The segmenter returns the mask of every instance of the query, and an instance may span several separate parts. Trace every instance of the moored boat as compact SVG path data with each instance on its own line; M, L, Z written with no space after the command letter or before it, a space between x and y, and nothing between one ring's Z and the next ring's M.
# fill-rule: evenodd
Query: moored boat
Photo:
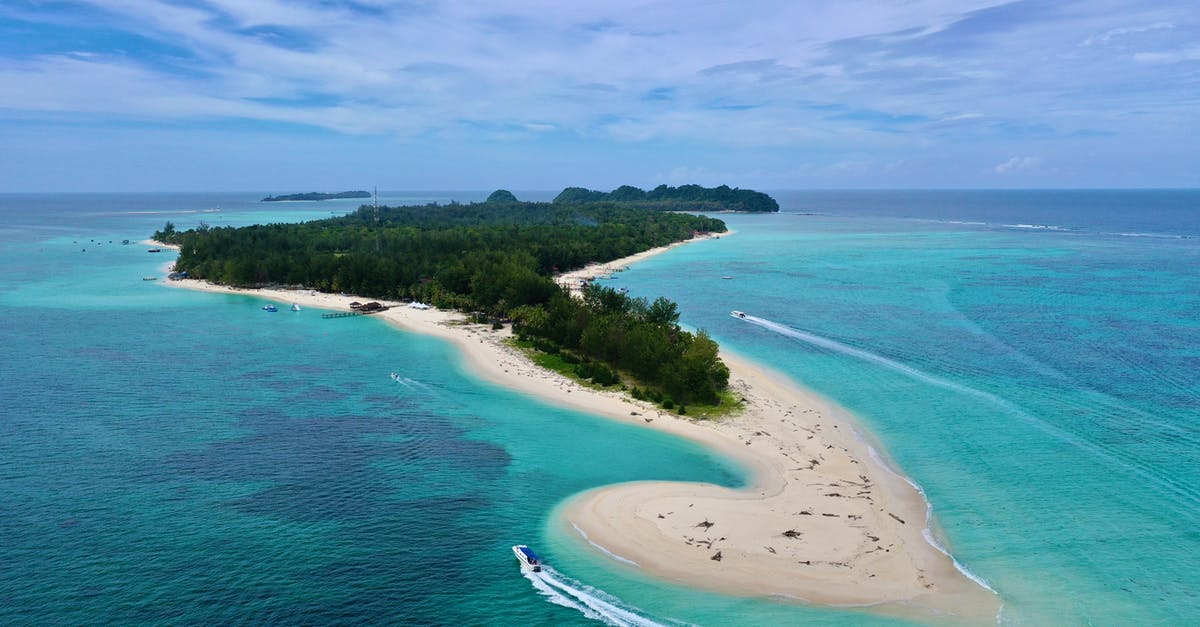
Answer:
M293 303L291 306L291 311L295 312L299 312L301 309L299 305L297 303Z
M268 304L264 306L263 305L262 310L269 312L276 312L277 310L276 306L273 304Z
M534 572L540 572L541 568L541 562L537 555L526 545L516 545L511 548L518 559L523 566L527 567Z

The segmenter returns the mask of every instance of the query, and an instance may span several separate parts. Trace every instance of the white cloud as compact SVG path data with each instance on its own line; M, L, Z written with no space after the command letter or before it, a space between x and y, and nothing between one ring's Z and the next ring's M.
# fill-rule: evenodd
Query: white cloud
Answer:
M1135 27L1122 27L1111 29L1099 35L1089 37L1079 45L1084 46L1089 46L1097 44L1106 44L1113 40L1135 34L1143 33L1158 30L1171 29L1175 27L1174 23L1166 22L1159 22L1157 23Z
M110 121L212 127L215 121L280 128L298 125L358 136L453 139L458 142L530 142L567 139L617 150L639 145L668 146L677 152L754 150L813 163L814 171L851 173L870 163L910 162L920 151L967 145L974 176L1002 175L1038 165L1021 156L986 171L978 167L1017 142L1066 140L1078 131L1137 140L1165 127L1182 136L1200 133L1190 76L1170 64L1200 59L1194 0L1112 0L1103 4L1010 3L1005 0L758 0L745 3L680 3L669 0L549 1L418 0L414 2L280 0L77 0L93 8L85 14L0 7L0 14L44 30L102 28L112 45L81 46L76 35L70 47L0 52L0 128L40 119L102 125ZM1037 146L1032 149L1060 164L1062 153Z
M1188 61L1200 61L1200 46L1195 47L1165 52L1140 52L1133 55L1134 60L1143 63L1150 63L1163 64L1176 63Z
M1030 156L1014 156L1008 160L993 167L993 171L1001 175L1034 169L1042 164L1042 159Z

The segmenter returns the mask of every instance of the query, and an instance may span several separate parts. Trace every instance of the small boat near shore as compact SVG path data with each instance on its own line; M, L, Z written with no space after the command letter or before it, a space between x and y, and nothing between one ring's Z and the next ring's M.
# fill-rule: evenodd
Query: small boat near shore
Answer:
M518 560L523 566L528 568L534 572L540 572L542 564L540 558L526 545L514 545L512 549Z
M731 311L730 315L736 318L740 318L742 319L746 318L746 314L743 312L738 310L735 310Z
M262 310L268 312L275 312L277 311L277 307L273 304L268 304L264 306L263 305Z
M291 311L296 312L302 311L301 310L300 306L296 303L291 304Z

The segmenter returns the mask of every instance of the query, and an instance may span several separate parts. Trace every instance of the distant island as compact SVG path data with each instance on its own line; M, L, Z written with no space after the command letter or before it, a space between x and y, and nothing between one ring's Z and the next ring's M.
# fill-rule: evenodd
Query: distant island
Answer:
M261 199L261 202L296 201L318 201L334 199L344 199L371 198L370 192L359 190L357 191L348 191L336 193L324 193L314 192L273 196L269 196Z
M627 204L641 208L674 211L729 211L752 212L779 212L778 202L766 193L745 189L733 188L723 185L713 188L707 188L694 184L671 187L664 184L647 191L632 186L624 185L608 193L579 187L567 187L552 202L568 204L607 202Z

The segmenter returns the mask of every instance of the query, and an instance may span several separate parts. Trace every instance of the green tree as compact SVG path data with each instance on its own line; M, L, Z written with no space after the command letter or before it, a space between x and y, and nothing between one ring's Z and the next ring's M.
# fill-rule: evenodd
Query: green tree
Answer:
M645 318L648 322L656 324L673 325L678 322L679 316L677 305L673 302L663 297L659 297L651 304L645 314Z
M489 195L485 202L488 203L514 203L519 202L513 193L507 190L499 189Z

